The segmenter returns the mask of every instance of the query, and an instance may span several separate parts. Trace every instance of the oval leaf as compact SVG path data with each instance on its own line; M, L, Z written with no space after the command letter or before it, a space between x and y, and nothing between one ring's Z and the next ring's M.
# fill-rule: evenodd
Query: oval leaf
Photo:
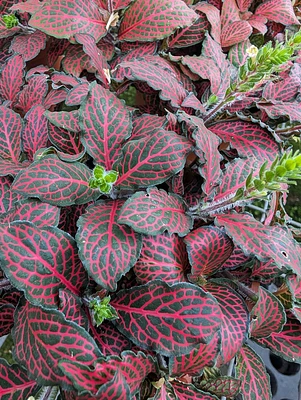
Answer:
M220 226L224 226L228 235L233 239L234 243L240 247L246 255L254 255L260 260L264 260L273 259L280 269L283 267L293 271L300 276L301 274L301 262L297 243L286 229L279 226L265 226L250 215L246 214L238 214L234 214L221 215L216 217L216 224Z
M84 365L91 365L101 354L96 344L91 336L84 329L73 322L67 321L62 313L56 310L44 310L29 303L24 301L19 304L15 314L15 325L13 329L13 336L15 345L14 350L14 357L27 371L28 377L35 380L40 385L49 385L54 386L59 384L63 385L66 389L72 390L73 387L70 380L60 370L58 364L61 359L65 359L77 361Z
M215 297L219 304L222 311L221 338L221 357L223 361L223 364L229 362L236 354L240 349L247 338L249 322L249 315L245 303L239 295L232 289L219 283L210 282L203 286L205 290L211 293Z
M250 332L252 337L258 337L256 338L266 337L270 336L273 332L276 333L282 332L283 326L286 322L286 317L285 310L283 306L279 300L272 293L260 286L258 294L258 300L256 304L253 308L250 316L251 316Z
M124 202L123 200L108 200L101 201L87 208L85 213L78 219L78 230L76 237L79 249L79 254L84 265L89 275L100 285L107 290L114 291L117 287L117 283L123 275L130 270L137 260L139 256L142 244L140 235L136 233L129 227L121 225L117 222L119 212Z
M41 8L36 11L31 18L29 22L30 26L57 38L65 38L69 39L77 33L88 33L95 38L96 42L107 33L106 24L103 13L101 11L93 1L75 0L71 1L59 0L50 0L43 4Z
M16 178L12 186L12 190L27 197L35 197L50 204L64 206L75 204L82 204L98 199L100 192L89 187L89 180L91 176L91 170L81 163L77 162L70 164L60 161L55 155L50 155L44 157L30 165L25 171L21 171Z
M7 276L15 287L24 291L27 299L34 305L40 305L51 308L58 308L58 293L60 288L65 287L75 294L79 294L87 286L87 280L85 272L78 259L76 243L74 239L66 233L54 227L47 227L39 228L30 222L17 221L7 224L0 225L0 256L1 266Z
M136 41L152 41L165 38L173 33L177 28L189 26L198 18L198 15L181 0L150 0L146 4L144 0L137 0L126 11L119 30L119 40ZM164 24L162 24L162 20L165 20Z
M155 236L143 236L143 245L139 259L133 268L138 281L143 284L145 284L155 279L160 279L168 283L175 283L183 281L186 281L185 272L188 262L185 246L183 240L176 235L170 235L166 233Z
M180 136L173 132L161 130L155 130L151 136L143 139L130 141L123 148L123 153L122 158L113 165L112 169L119 171L119 177L116 183L121 189L132 189L137 187L150 186L156 185L162 183L172 176L181 171L185 165L186 157L192 148L192 146L186 138Z
M263 362L259 356L249 347L245 345L237 356L237 360L235 369L236 373L236 378L240 379L242 383L241 386L241 391L245 400L263 399L267 400L271 400L272 396L270 386L270 380Z
M185 354L193 350L195 345L202 342L208 343L219 328L221 321L221 311L213 297L198 287L187 283L181 283L170 286L161 281L154 281L146 285L132 288L128 290L119 291L111 302L120 317L114 323L118 329L140 347L157 351L166 356Z
M205 226L197 229L187 235L184 240L187 248L190 264L192 265L191 274L195 277L205 276L211 275L218 271L225 261L229 258L232 253L234 246L230 238L225 233L213 226Z
M94 82L91 86L89 94L86 100L80 109L80 121L81 127L84 132L82 137L82 141L87 151L93 158L96 164L100 164L107 170L111 170L113 164L121 155L121 148L125 141L129 138L131 130L131 123L130 114L122 101L117 98L114 94Z
M136 232L143 233L147 235L155 235L162 233L166 230L171 234L176 232L180 236L184 236L189 232L192 227L192 218L185 214L187 208L181 197L172 193L169 194L163 190L159 190L156 188L147 189L147 194L144 192L137 192L126 201L119 214L118 222L122 224L126 224L133 228Z

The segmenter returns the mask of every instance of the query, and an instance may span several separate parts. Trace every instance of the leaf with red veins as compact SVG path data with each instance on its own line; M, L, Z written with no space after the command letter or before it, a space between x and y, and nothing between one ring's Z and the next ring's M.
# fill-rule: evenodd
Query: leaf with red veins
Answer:
M286 322L286 317L285 310L283 306L279 300L272 293L260 286L258 294L258 300L256 304L253 308L250 315L251 319L250 330L251 337L255 337L259 338L266 337L270 336L273 332L278 333L282 331L283 327Z
M189 26L198 18L198 15L181 0L151 0L147 3L143 0L137 0L126 10L119 30L119 40L136 41L152 41L165 38L171 35L177 28ZM161 24L163 18L165 23Z

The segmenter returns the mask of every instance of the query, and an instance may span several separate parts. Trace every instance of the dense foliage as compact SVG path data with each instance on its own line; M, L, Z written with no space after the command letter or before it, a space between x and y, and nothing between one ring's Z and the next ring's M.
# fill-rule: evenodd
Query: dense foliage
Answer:
M13 339L11 362L0 357L0 396L2 400L41 399L84 400L96 399L209 400L235 397L240 393L245 400L267 400L271 398L268 374L261 359L250 346L251 340L289 361L301 362L301 253L297 240L301 232L292 227L284 206L289 186L301 178L301 154L291 149L292 141L301 131L300 89L301 85L301 32L299 28L299 2L287 0L211 0L198 2L190 0L2 0L0 4L0 177L0 333ZM260 222L250 206L259 199L268 200L269 210ZM223 377L222 370L235 359L235 373Z

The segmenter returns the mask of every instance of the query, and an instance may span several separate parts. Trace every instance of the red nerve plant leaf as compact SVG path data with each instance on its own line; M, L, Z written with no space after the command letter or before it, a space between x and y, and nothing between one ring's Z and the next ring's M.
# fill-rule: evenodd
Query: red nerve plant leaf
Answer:
M288 320L283 329L281 333L272 333L269 337L265 338L255 339L258 344L264 347L268 348L274 353L281 357L290 362L294 362L301 363L300 337L301 333L301 325L299 321L295 320Z
M130 227L117 223L118 215L121 208L124 202L123 200L108 200L101 201L87 208L85 213L78 219L78 231L76 237L77 242L81 259L89 275L100 285L104 288L111 291L116 290L117 283L124 274L129 271L136 262L139 256L142 244L140 235L134 232Z
M143 348L158 351L162 354L167 356L185 354L193 350L196 344L203 342L207 343L211 340L214 333L218 330L221 320L221 311L216 301L212 296L196 286L188 283L179 283L169 287L165 282L157 280L148 284L125 290L119 291L111 303L118 313L119 318L113 322L121 332L131 339L134 343Z
M119 32L119 39L129 41L153 41L167 37L173 33L177 28L189 26L198 18L198 15L181 0L151 0L146 3L144 0L137 0L127 9L121 24ZM161 23L163 19L164 24Z
M10 109L0 105L0 156L2 159L6 159L14 161L17 164L19 160L20 152L21 140L22 120L20 116L16 113Z
M65 287L75 294L79 294L85 287L87 283L86 273L80 263L77 254L77 249L75 241L71 236L55 227L47 227L39 228L30 222L26 221L17 221L10 223L1 225L0 230L0 253L1 267L14 286L25 292L25 296L33 305L40 305L51 308L58 308L58 296L59 288Z
M267 337L274 333L278 333L282 331L283 326L286 322L286 317L285 310L281 302L269 291L260 286L258 294L259 298L251 313L251 317L250 332L252 337L258 337L256 338Z
M126 201L120 212L118 222L121 223L126 224L133 228L136 232L143 233L147 235L155 235L162 233L166 230L171 234L176 232L180 236L185 236L192 228L192 218L185 214L187 208L181 197L172 193L169 194L163 190L159 190L156 188L148 188L147 193L143 192L137 192Z
M0 359L0 398L4 400L22 400L27 399L30 395L34 393L36 388L36 382L28 379L27 373L17 364L11 365L8 364L5 359Z
M247 334L249 322L249 315L245 303L239 295L232 289L219 283L210 282L203 286L203 288L213 295L218 302L222 311L221 338L221 356L224 364L225 363L229 362L236 354L240 349L244 342L247 338Z
M272 258L280 269L283 267L289 270L293 270L297 275L301 275L301 262L297 243L289 232L280 226L265 226L249 214L234 214L224 214L216 217L216 224L225 227L227 235L231 237L234 243L242 249L246 255L254 255L260 260L265 261Z
M61 161L54 155L48 155L30 165L25 171L21 171L16 178L12 186L14 191L28 197L35 197L50 204L62 206L66 206L76 204L83 204L98 198L100 194L98 190L91 189L89 186L89 180L91 176L91 170L81 163L77 162L70 164Z
M241 391L245 400L263 399L268 400L272 398L270 387L270 381L263 362L259 356L249 347L245 345L241 350L237 356L237 361L235 369L236 371L236 378L240 379L242 383L241 387Z
M182 281L186 281L185 272L187 268L188 260L185 245L182 238L180 238L175 234L171 235L166 232L155 236L143 236L143 244L140 256L138 261L133 268L137 279L141 284L145 284L155 279L161 279L168 283L177 283Z
M225 233L213 226L205 226L197 229L187 235L184 240L187 247L190 264L192 265L191 275L196 276L206 276L211 275L218 271L223 264L231 255L234 247L232 241Z
M104 15L93 1L77 0L70 1L60 0L49 0L32 16L29 22L30 26L40 30L51 36L62 39L67 38L68 39L78 33L87 33L93 36L97 43L106 33L106 22L104 19Z
M90 365L98 358L101 354L94 340L84 329L73 322L67 321L62 313L56 310L44 310L29 303L24 301L19 304L15 314L15 324L13 330L13 336L15 345L14 350L14 356L17 361L26 368L29 378L34 379L41 385L56 385L59 383L67 388L72 389L71 381L60 371L58 364L61 359L67 359Z
M107 170L111 170L115 160L121 156L121 147L130 136L131 128L131 123L130 114L123 102L116 97L113 93L105 89L94 82L90 87L90 92L86 100L80 109L80 121L81 127L84 132L82 137L82 141L87 151L93 158L96 164L100 164Z
M192 148L191 143L185 138L173 132L161 129L155 130L148 137L137 140L129 141L122 149L123 154L121 159L117 160L111 168L119 172L119 177L115 185L123 189L132 189L133 187L152 186L165 182L169 178L181 171L185 165L186 157Z

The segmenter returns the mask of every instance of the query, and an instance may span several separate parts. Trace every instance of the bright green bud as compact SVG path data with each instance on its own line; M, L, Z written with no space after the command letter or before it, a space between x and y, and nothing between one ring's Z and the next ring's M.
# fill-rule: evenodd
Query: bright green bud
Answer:
M103 179L105 171L105 168L99 165L95 166L95 167L93 171L93 176L97 179Z
M105 194L107 194L111 191L112 185L107 183L103 181L101 182L99 182L99 186L98 187L101 192Z
M97 189L99 185L98 180L94 178L91 178L89 181L89 187L93 189Z
M107 172L104 177L105 182L113 184L114 183L115 183L118 177L118 172L113 170L111 170Z
M286 168L284 166L280 165L278 165L275 170L276 176L281 177L285 176L287 172Z
M113 306L109 305L110 300L110 296L107 296L102 299L98 298L95 298L91 300L89 306L92 311L92 314L95 325L98 326L102 324L102 323L105 319L110 320L118 319L119 318L117 313Z
M6 29L10 29L17 26L19 22L15 15L13 14L9 14L11 15L4 15L3 14L2 19L4 22Z

